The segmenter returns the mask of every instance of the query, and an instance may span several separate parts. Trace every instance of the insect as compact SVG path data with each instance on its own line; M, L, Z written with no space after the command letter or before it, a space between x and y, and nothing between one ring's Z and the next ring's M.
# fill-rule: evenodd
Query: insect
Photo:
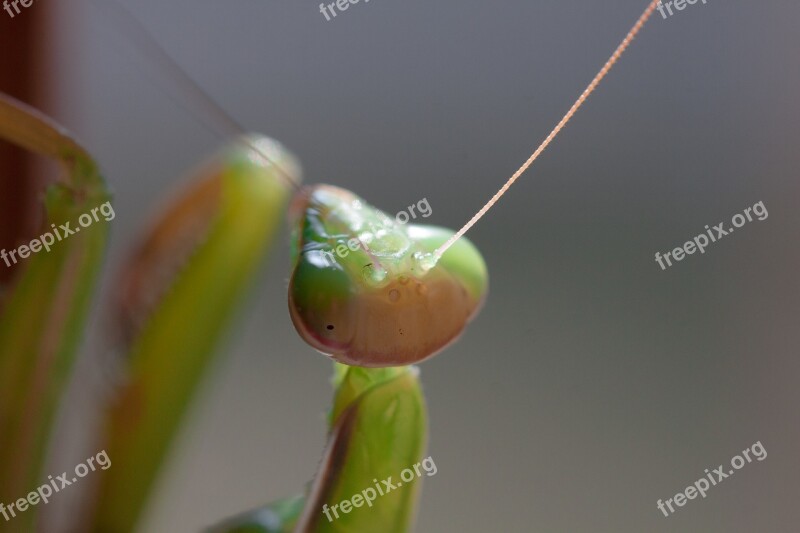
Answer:
M408 365L429 359L454 341L479 311L488 291L488 272L479 251L464 236L551 143L617 61L659 3L653 0L595 78L539 147L474 217L457 232L431 226L403 225L349 191L329 185L302 187L296 159L275 141L245 132L135 24L120 23L180 88L215 124L222 125L235 139L197 171L192 184L174 196L142 238L119 275L111 310L114 350L125 355L128 376L108 411L103 432L114 467L106 471L95 514L87 520L86 530L127 531L135 526L179 423L228 320L233 303L245 288L289 204L294 262L288 292L289 312L296 330L308 344L336 361L336 394L330 420L331 438L319 473L307 496L291 505L278 530L261 523L262 531L283 531L297 524L298 531L376 530L405 531L413 516L414 488L386 498L378 523L367 513L348 515L335 523L322 520L319 508L421 459L428 421L416 373ZM48 224L68 220L107 196L90 156L57 127L26 107L0 98L0 135L29 149L63 160L70 180L50 195ZM59 268L45 269L53 256L36 256L22 286L42 289L35 301L20 296L9 309L31 308L45 317L57 307L65 317L64 300L48 299L49 292L72 297L73 322L51 333L56 344L64 336L59 367L68 368L76 331L86 310L87 293L106 234L99 229L76 236L61 250ZM51 415L6 430L12 450L0 449L0 471L13 470L10 497L25 493L41 474L41 456ZM50 360L33 341L37 334L20 329L13 344L0 353L0 407L30 403L25 368L37 368L35 361ZM62 382L44 383L38 382L40 396L57 399ZM26 442L38 442L39 456L17 462ZM8 332L19 326L10 312L4 318ZM355 243L346 256L332 255L332 250ZM13 416L0 410L0 424Z
M561 120L530 157L511 177L491 200L457 233L441 228L396 224L390 217L344 189L323 185L300 189L292 175L265 155L266 162L275 164L277 173L295 192L291 213L295 264L289 288L289 308L292 321L302 338L319 351L342 363L370 367L394 366L419 362L439 352L457 338L481 307L488 287L486 265L477 249L464 237L464 233L487 212L549 145L611 69L658 5L652 1L607 62ZM241 135L245 130L232 119L157 46L143 28L124 23L119 24L133 32L131 38L155 55L171 79L177 73L181 87L194 96L215 119ZM330 253L337 248L346 247L354 238L359 247L345 257ZM255 143L244 143L256 150Z

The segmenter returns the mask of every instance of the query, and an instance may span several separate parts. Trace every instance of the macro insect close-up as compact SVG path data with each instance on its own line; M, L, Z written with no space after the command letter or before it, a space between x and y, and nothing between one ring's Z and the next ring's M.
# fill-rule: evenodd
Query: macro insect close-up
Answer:
M0 14L0 533L275 533L796 531L800 434L798 419L798 266L800 131L799 4L716 0L508 1L446 0L438 3L347 0L320 3L121 0L6 0Z

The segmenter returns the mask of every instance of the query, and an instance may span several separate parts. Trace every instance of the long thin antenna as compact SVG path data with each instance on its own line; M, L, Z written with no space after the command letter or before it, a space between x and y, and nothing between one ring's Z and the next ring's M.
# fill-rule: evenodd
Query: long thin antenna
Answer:
M646 9L608 60L569 110L555 127L529 158L507 181L493 197L455 234L434 252L433 258L436 263L445 251L468 231L503 195L511 186L531 165L547 147L569 121L612 68L627 48L656 8L661 0L652 0Z
M188 111L199 110L205 114L206 126L213 128L220 127L233 137L241 137L248 132L212 98L163 48L141 22L125 7L111 0L89 0L96 6L101 9L119 30L125 32L127 38L142 55L150 61L144 61L152 67L159 81L172 81L175 93L169 96ZM242 138L243 142L276 168L283 179L296 190L300 188L289 173L254 144ZM180 97L186 96L195 102L193 107L187 106Z

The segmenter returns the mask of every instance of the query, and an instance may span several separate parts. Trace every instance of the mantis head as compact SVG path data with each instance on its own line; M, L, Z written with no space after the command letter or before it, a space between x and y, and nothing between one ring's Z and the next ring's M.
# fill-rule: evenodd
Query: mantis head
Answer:
M487 290L487 271L480 252L462 236L486 214L541 154L571 119L620 58L659 4L659 0L652 0L611 56L563 117L533 153L488 202L457 232L429 226L401 225L348 191L328 186L318 186L302 190L291 209L298 222L294 251L296 263L289 289L289 304L292 320L300 335L312 346L343 364L370 367L407 365L421 361L437 353L456 338L479 309Z
M344 364L368 367L400 366L416 363L434 355L456 339L479 310L487 292L488 276L485 262L476 248L466 238L459 239L437 260L434 252L454 234L440 227L401 224L385 213L371 206L349 191L325 185L304 188L296 197L290 214L295 220L296 233L293 239L295 265L289 288L289 307L292 320L301 337L316 349Z

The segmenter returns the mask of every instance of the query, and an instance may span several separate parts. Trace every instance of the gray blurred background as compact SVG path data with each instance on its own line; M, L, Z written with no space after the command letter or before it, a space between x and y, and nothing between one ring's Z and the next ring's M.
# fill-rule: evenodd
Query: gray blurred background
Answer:
M430 447L439 474L425 480L418 532L796 532L800 527L800 481L798 252L800 141L800 3L788 0L758 2L707 0L664 19L657 13L620 64L557 141L469 236L484 253L491 273L491 293L481 314L457 344L421 367L431 418ZM277 138L301 158L307 182L342 185L392 214L425 197L434 211L429 223L457 228L470 217L523 161L563 114L642 11L646 0L569 1L379 0L356 4L329 23L309 0L138 0L127 4L171 54L216 100L247 127ZM290 266L285 239L267 265L179 440L142 532L189 533L229 515L300 490L314 472L323 447L330 365L296 336L286 311L286 285ZM142 73L126 51L131 45L89 3L35 3L35 9L58 10L55 63L62 89L55 115L82 138L98 159L114 191L116 216L108 267L113 271L152 208L222 141ZM54 458L52 472L71 467L95 451L76 428L93 410L92 392L105 386L97 332L88 339L61 431L63 446ZM666 519L655 506L759 440L769 458L751 464ZM653 253L664 253L762 200L770 214L662 272ZM92 325L102 327L100 297Z

